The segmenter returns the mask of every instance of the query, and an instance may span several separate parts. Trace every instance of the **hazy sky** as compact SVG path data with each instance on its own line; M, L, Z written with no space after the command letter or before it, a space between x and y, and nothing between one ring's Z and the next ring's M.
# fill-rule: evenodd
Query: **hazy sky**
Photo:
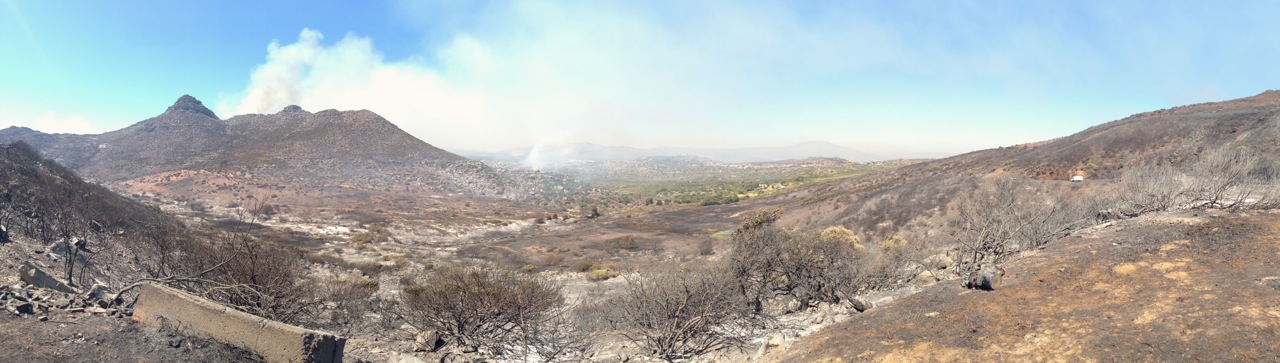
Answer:
M224 118L243 113L273 113L290 103L311 109L371 109L429 143L453 150L491 150L539 144L582 142L643 147L688 146L711 147L776 146L814 140L827 141L871 152L956 152L1036 141L1062 136L1135 113L1184 104L1249 96L1280 86L1280 2L1183 4L1179 2L1119 1L511 1L377 1L330 3L307 1L0 1L0 125L24 125L48 132L96 133L117 129L158 114L182 94L192 94Z

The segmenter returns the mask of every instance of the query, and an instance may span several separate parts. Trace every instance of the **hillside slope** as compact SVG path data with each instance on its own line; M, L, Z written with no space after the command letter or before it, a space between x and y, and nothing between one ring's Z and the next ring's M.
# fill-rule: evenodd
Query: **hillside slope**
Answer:
M1006 265L1004 288L988 292L962 289L957 281L944 281L909 296L870 310L769 353L764 362L842 362L865 361L900 362L1078 361L1083 362L1193 361L1272 361L1280 357L1280 237L1280 211L1252 214L1181 212L1150 215L1084 230Z
M1122 178L1126 168L1150 163L1183 164L1215 149L1250 150L1261 155L1270 155L1280 151L1280 91L1268 91L1252 97L1222 102L1192 105L1139 114L1093 127L1072 135L1048 141L977 151L948 158L908 165L891 172L871 174L847 179L807 193L802 201L792 206L784 219L793 225L818 227L842 225L867 234L891 234L905 229L926 227L944 215L947 207L972 186L972 180L992 176L1007 176L1040 180L1050 183L1065 181L1074 175L1085 176L1088 181L1073 188L1095 188Z

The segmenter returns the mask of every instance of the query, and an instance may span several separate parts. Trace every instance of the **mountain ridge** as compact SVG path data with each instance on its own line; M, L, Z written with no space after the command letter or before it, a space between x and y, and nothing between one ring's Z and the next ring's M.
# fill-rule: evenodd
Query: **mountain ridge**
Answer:
M527 181L539 179L513 170L497 169L438 148L407 133L391 122L370 110L340 111L330 109L312 113L297 106L289 106L276 113L237 115L223 121L194 97L183 95L162 113L124 128L95 135L52 135L29 129L11 127L0 131L0 142L26 141L52 159L63 162L87 178L105 182L117 182L182 170L199 170L240 173L293 184L324 185L350 185L382 190L394 188L494 196L534 195L544 183Z

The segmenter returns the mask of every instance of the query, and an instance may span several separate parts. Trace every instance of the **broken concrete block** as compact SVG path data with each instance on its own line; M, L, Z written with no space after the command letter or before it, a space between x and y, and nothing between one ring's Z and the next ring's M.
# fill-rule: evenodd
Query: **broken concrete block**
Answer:
M65 282L51 275L31 262L27 260L20 269L19 274L22 281L30 285L42 288L51 289L62 292L78 294L78 291Z
M210 338L250 350L262 356L269 362L309 362L320 363L341 362L346 339L327 333L300 328L239 311L176 289L160 285L148 284L142 286L133 311L133 320L155 327L163 326L174 329L180 334Z

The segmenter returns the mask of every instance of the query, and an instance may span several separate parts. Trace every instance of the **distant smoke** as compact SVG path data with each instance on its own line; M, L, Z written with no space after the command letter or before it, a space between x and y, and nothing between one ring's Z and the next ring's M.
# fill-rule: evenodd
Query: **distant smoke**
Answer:
M521 162L521 164L534 170L545 170L562 165L567 161L566 157L573 152L573 146L563 144L564 140L542 140L529 149L527 155Z
M803 128L785 125L800 116L819 123L843 122L844 118L819 120L793 112L802 107L818 115L823 110L802 97L790 96L783 86L804 84L806 79L826 80L829 72L839 72L893 59L897 46L874 24L833 17L809 17L771 5L652 7L643 3L619 6L589 3L513 3L483 7L464 26L434 30L426 47L401 60L385 60L370 38L347 34L335 43L327 43L319 31L305 28L294 43L274 41L267 47L266 61L253 70L245 90L220 103L219 114L274 113L293 103L313 112L328 109L370 109L423 140L450 149L501 149L531 145L576 142L653 147L670 146L722 147L804 141L829 136L831 129L820 127ZM405 21L433 25L442 11L432 11L433 17ZM778 131L805 132L813 135L780 135ZM531 164L539 165L544 155L532 155ZM425 12L405 10L406 18Z
M641 147L726 148L786 144L817 140L856 145L862 142L900 140L911 145L945 145L949 142L998 139L984 130L979 137L963 137L937 129L955 119L990 117L985 113L955 116L941 107L917 107L942 98L964 105L972 99L951 98L968 79L990 85L989 77L1019 77L1041 80L1040 60L1059 57L1024 57L1023 49L1036 39L998 39L1001 58L989 59L983 46L949 55L951 43L915 38L893 18L866 15L861 6L837 2L799 6L768 2L720 3L586 2L499 2L480 6L446 3L439 8L412 9L414 2L395 3L404 23L424 29L422 38L378 39L424 45L403 59L386 60L370 38L349 34L329 44L318 30L303 29L295 42L272 41L264 63L252 70L247 88L219 103L218 114L224 117L246 113L274 113L293 103L313 112L328 109L374 111L422 140L451 150L490 150L580 142ZM934 88L887 87L880 75L904 74ZM541 168L551 156L545 150L529 154L528 164ZM999 139L1005 144L1028 141L1016 135ZM1011 133L1037 127L1019 124L1005 128ZM467 21L450 22L459 11ZM938 59L960 59L964 62L942 62Z
M244 98L235 109L235 114L256 113L273 113L289 105L298 104L302 97L302 83L317 60L317 56L323 51L320 44L324 36L317 31L303 28L297 43L281 46L277 40L268 45L267 62L255 69L250 78L250 86Z
M275 113L287 106L301 104L316 92L315 86L333 75L335 70L352 66L350 59L335 59L335 54L369 53L371 48L367 39L348 36L332 47L325 47L321 43L324 37L318 30L302 29L297 42L283 46L277 41L272 41L267 48L267 61L255 69L250 77L250 84L239 103L234 106L234 114L259 113Z
M298 105L310 111L330 109L349 110L368 109L380 114L407 131L431 143L456 141L460 136L482 141L482 136L497 137L498 131L522 133L508 125L500 127L486 94L479 92L455 77L461 74L473 73L484 66L483 50L463 39L442 51L453 57L445 66L455 73L443 74L415 58L397 62L385 62L381 53L375 50L371 39L348 34L332 45L322 44L324 36L316 30L303 29L296 42L283 45L275 40L268 46L266 62L253 69L248 87L233 98L220 100L218 114L227 116L250 113L274 114L289 105ZM467 51L469 47L472 54L452 54Z

